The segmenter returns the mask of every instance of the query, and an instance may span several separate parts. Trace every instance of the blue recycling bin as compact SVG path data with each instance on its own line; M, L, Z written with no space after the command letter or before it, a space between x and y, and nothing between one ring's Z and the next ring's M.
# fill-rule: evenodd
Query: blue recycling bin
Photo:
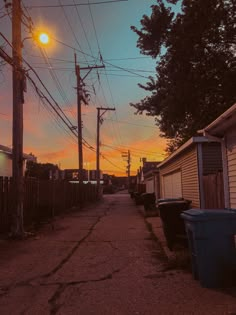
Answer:
M236 225L236 211L223 209L209 209L205 210L199 209L192 209L182 212L181 216L184 220L189 244L189 248L191 252L193 278L199 280L202 287L215 288L236 285L236 249L235 245Z

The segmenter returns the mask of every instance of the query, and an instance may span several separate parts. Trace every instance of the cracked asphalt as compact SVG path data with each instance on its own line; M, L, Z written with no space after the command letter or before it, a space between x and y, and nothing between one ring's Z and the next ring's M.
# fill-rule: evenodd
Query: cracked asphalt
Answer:
M99 315L188 314L236 314L236 288L217 290L202 288L197 281L193 280L191 273L187 270L170 268L166 257L158 240L154 238L148 226L131 199L128 194L116 194L114 195L105 195L103 200L98 204L88 206L81 210L75 211L55 219L53 225L46 224L39 230L35 236L23 241L0 241L0 315L59 314Z

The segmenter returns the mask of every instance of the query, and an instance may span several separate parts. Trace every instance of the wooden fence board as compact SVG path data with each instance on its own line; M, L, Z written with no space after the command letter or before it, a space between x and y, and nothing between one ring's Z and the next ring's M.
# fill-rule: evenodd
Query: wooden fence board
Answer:
M203 182L205 201L205 208L208 209L222 209L225 207L224 202L224 193L223 176L222 172L218 172L218 173L203 176Z
M79 206L83 202L90 202L96 200L96 185L86 185L72 184L68 182L60 180L56 181L52 180L39 180L32 178L24 178L24 223L28 226L34 223L39 223L39 222L52 219L54 216L64 212L70 208ZM5 233L10 231L10 214L12 195L12 179L0 177L0 233Z

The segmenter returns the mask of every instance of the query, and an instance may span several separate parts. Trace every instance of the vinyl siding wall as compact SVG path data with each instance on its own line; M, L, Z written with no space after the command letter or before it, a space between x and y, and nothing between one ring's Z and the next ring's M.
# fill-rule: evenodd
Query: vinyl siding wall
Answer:
M146 192L149 193L153 193L154 191L154 177L150 179L145 181L146 187Z
M229 189L230 204L230 208L236 209L236 145L235 130L231 129L233 130L228 131L226 136L227 154L228 171Z
M10 155L3 152L0 152L0 176L7 177L11 177L12 175L12 160Z
M0 176L5 177L11 177L12 175L12 156L9 154L3 153L5 152L0 152ZM23 171L25 174L26 166L26 160L24 160L23 163Z
M156 199L160 199L160 177L159 173L160 172L154 174L154 187Z
M160 167L161 187L161 198L163 198L163 176L170 174L174 172L181 171L182 185L182 197L192 201L192 207L200 207L199 192L198 166L197 151L197 146L193 144L193 146L176 157L175 157L162 166Z

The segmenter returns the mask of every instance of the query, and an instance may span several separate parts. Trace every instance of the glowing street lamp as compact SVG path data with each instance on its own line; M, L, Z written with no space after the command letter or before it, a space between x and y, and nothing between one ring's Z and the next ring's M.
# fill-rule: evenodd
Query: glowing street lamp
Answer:
M49 42L49 36L45 33L40 33L38 38L40 42L41 43L45 45L47 45Z

